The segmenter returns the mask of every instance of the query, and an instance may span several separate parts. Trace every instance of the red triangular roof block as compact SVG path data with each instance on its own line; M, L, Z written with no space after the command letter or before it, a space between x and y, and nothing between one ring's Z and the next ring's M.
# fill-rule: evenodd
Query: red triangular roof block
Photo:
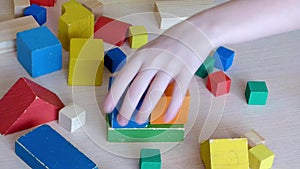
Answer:
M45 88L28 79L23 77L18 80L9 90L3 97L0 101L0 133L4 135L9 134L30 128L50 121L57 120L58 116L58 111L65 106L64 105L56 94Z

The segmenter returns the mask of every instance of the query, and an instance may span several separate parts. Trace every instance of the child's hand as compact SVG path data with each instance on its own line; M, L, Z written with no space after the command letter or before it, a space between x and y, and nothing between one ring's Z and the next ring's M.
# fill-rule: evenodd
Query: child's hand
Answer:
M180 107L189 85L189 83L195 72L209 53L213 48L201 31L191 24L186 22L185 24L180 24L165 32L165 33L142 48L136 51L129 61L118 74L104 102L103 107L105 112L110 113L114 108L123 94L129 86L121 107L117 118L120 125L126 125L131 117L137 105L145 91L147 90L145 98L138 114L135 119L137 123L144 123L147 119L168 85L171 81L175 81L172 100L167 110L165 121L168 122L172 120L176 115ZM189 33L185 33L188 29Z

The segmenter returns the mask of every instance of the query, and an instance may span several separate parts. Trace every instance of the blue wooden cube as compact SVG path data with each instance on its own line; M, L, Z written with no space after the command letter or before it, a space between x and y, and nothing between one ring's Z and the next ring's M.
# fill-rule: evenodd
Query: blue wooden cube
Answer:
M119 71L126 63L126 55L118 48L114 48L112 49L111 49L105 53L104 62L104 64L108 70L112 73Z
M117 105L114 109L110 114L108 114L109 121L112 128L143 128L148 126L149 122L149 120L142 124L138 124L135 122L135 118L141 106L145 96L146 92L145 93L142 97L135 110L132 116L127 125L123 126L120 126L117 121L117 116L119 112L120 107L121 109L121 104L124 98L124 95L121 98ZM110 76L109 81L108 89L110 89L111 86L115 78ZM123 93L125 94L127 92Z
M18 156L28 165L32 168L37 168L65 169L97 169L96 164L87 157L75 147L63 137L48 125L42 125L17 139L15 143L15 151Z
M235 52L229 49L222 46L218 48L214 54L214 56L213 56L215 60L215 67L221 70L226 71L230 68L233 62Z
M143 148L145 149L141 149L140 154L140 162L139 160L140 169L160 169L161 167L161 157L160 150L158 149L147 149Z
M54 72L55 71L61 70L62 66L62 46L59 41L46 26L36 28L17 33L16 43L17 49L17 59L25 69L33 78L37 77Z
M46 8L40 6L35 4L33 4L28 7L24 9L24 13L23 15L25 16L32 15L40 26L44 24L45 22L46 24L47 18L47 12Z

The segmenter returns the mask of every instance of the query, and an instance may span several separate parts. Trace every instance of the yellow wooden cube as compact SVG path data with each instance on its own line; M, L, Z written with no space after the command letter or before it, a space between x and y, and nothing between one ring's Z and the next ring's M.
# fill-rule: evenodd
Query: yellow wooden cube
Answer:
M145 45L148 41L148 34L146 28L143 26L130 26L129 29L129 39L130 47L134 49L137 49Z
M70 39L73 38L89 38L93 36L94 32L94 16L92 12L91 12L75 0L72 0L67 2L62 5L62 14L59 19L58 30L58 37L62 44L63 48L69 51L70 43Z
M77 38L72 38L70 44L70 55L69 64L68 83L69 85L88 86L94 86L92 85L98 86L102 84L102 78L104 66L104 55L103 40L99 39Z
M249 150L249 156L250 168L253 169L268 169L272 168L273 163L274 159L275 156L273 152L263 144L260 144L254 147Z
M248 150L248 146L247 139L243 138L239 138L235 139L211 139L201 143L200 146L200 152L201 158L205 165L206 169L248 169L249 167Z

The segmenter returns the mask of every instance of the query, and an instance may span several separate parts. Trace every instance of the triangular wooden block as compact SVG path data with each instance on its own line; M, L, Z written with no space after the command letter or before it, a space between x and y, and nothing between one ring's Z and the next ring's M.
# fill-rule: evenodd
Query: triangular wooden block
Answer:
M9 134L30 128L44 123L58 119L58 111L65 106L61 101L56 94L45 88L33 82L28 79L23 77L18 80L3 97L0 101L0 133L4 135Z

